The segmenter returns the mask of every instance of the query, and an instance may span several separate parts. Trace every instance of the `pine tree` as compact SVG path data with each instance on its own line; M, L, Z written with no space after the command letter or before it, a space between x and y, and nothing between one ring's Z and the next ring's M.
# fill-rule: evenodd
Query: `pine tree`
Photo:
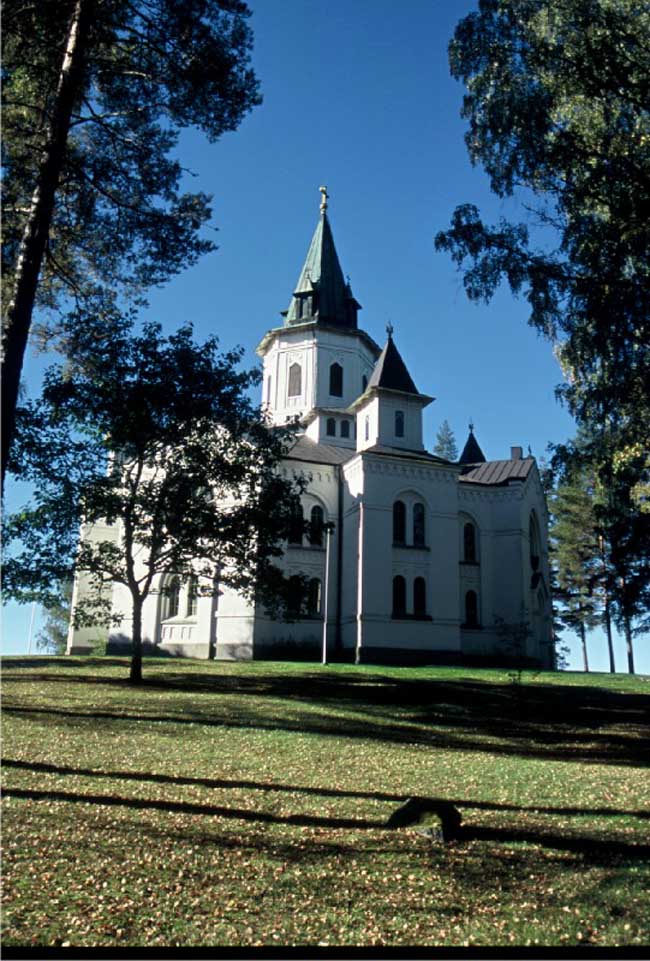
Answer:
M119 298L141 303L145 289L163 282L215 246L201 232L212 213L205 193L181 193L182 165L172 156L181 130L194 125L212 141L235 127L259 99L257 81L250 67L251 33L246 22L250 12L243 0L65 0L35 3L6 0L3 9L3 266L2 479L11 442L22 364L35 306L57 313L75 310L79 324L105 311L107 319Z
M436 436L436 443L433 449L433 453L437 456L453 461L457 461L458 457L458 451L454 434L446 418L441 425Z
M557 597L560 603L559 620L580 637L582 647L584 670L589 671L587 643L587 633L599 622L598 601L594 591L594 580L597 575L598 544L593 499L583 476L566 482L559 487L552 501L552 524L550 533L552 553L557 579Z

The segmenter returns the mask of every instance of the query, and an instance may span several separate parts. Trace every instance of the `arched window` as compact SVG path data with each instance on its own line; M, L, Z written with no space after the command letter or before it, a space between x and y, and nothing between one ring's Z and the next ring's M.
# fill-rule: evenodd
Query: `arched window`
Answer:
M288 587L287 605L288 609L288 613L295 617L300 615L301 611L303 598L302 593L302 581L299 575L294 575L289 578Z
M350 422L347 420L342 420L341 424L340 433L342 438L350 438Z
M368 378L366 374L365 374L363 375L362 376L362 394L366 390L368 383Z
M365 421L365 440L367 441L369 440L370 430L370 421L369 417L366 416Z
M179 576L173 576L169 583L167 593L167 618L172 618L177 616L179 612L180 590L181 585Z
M470 563L477 563L476 536L476 530L474 524L469 522L464 525L463 533L464 555L464 561Z
M187 597L186 612L186 616L191 617L195 616L197 612L198 592L198 579L195 575L191 575L188 580Z
M299 363L294 363L289 368L289 373L288 396L291 397L300 396L302 391L301 382L301 367Z
M426 614L426 583L424 577L416 577L414 581L413 592L413 599L414 603L413 608L415 616L424 617Z
M478 616L478 600L476 592L470 589L465 596L465 627L478 627L479 623Z
M418 502L413 505L413 545L417 547L421 547L425 546L425 509L424 504Z
M406 582L404 576L398 575L393 578L393 609L392 616L395 617L405 616L406 612Z
M393 543L398 544L404 544L406 539L406 511L405 504L400 500L396 500L393 505Z
M336 423L335 418L328 418L326 422L326 434L329 436L336 436Z
M329 376L329 394L332 396L341 397L343 394L343 369L341 365L337 363L333 363L330 367Z
M318 546L322 546L323 536L324 515L322 507L317 505L312 508L310 516L309 541L311 545Z
M294 509L290 525L288 540L289 544L301 545L303 536L304 520L303 510L301 505L297 505Z
M321 581L316 578L312 578L309 582L307 594L307 614L314 616L321 614Z
M404 437L404 412L399 410L395 412L395 436L400 438Z

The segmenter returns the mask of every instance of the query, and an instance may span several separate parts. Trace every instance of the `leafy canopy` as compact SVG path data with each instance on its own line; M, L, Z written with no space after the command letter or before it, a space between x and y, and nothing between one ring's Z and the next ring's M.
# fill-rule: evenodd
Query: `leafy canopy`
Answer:
M73 612L78 625L96 622L103 602L100 587L113 581L124 585L130 592L135 610L164 574L199 575L209 590L217 579L276 610L282 606L285 581L276 562L282 552L280 544L294 518L301 481L286 480L277 469L292 433L269 428L246 394L259 380L259 370L240 371L241 350L219 353L216 337L196 345L189 325L166 338L156 323L145 324L141 334L134 334L125 322L100 335L96 327L67 332L75 346L75 367L53 366L46 374L41 398L20 408L13 466L16 475L35 484L34 502L7 519L5 535L9 550L5 568L5 594L23 601L37 598L49 606L57 601L59 583L76 566L77 574L86 572L96 587L85 603ZM80 524L86 535L78 546Z
M646 482L649 463L645 455L650 445L650 338L648 332L650 281L650 6L633 0L480 0L478 10L459 22L449 49L452 74L466 85L463 112L469 123L466 140L472 162L482 164L498 197L518 194L532 212L529 223L485 225L473 204L456 208L450 229L437 235L436 247L447 250L464 270L464 284L470 299L490 298L503 278L529 301L529 322L553 341L567 382L559 390L579 422L607 429L624 465L632 462L639 482Z
M252 41L246 4L237 0L82 0L80 6L92 8L70 127L65 144L36 303L42 307L67 310L70 297L77 309L96 314L119 295L138 299L149 286L160 284L215 246L200 233L211 216L208 195L183 191L183 167L174 154L182 128L199 127L211 142L236 127L260 98L250 59ZM6 0L3 37L4 119L3 153L4 183L3 253L7 302L43 153L48 144L49 128L71 17L78 4L68 0L40 0L36 3Z

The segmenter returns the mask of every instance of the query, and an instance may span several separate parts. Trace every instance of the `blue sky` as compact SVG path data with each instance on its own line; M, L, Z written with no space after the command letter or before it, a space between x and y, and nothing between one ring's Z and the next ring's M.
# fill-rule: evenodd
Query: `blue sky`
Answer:
M561 375L549 345L527 326L527 304L502 289L488 306L469 303L450 257L434 250L433 236L447 226L456 204L474 202L487 219L526 219L526 211L518 200L501 201L490 193L486 175L469 163L463 138L465 125L460 116L463 88L448 75L447 45L458 20L476 5L468 0L411 0L405 5L389 0L250 0L255 45L253 59L264 99L235 132L210 146L198 132L185 132L179 145L182 162L192 173L187 187L212 193L218 251L150 296L149 314L170 330L191 319L199 339L216 331L225 349L241 343L249 365L257 362L254 350L267 329L282 322L278 312L287 307L318 217L319 185L326 184L331 198L328 212L342 266L361 305L359 324L382 344L389 319L395 328L395 340L419 389L437 398L425 412L425 443L431 448L441 422L447 418L462 448L470 417L487 458L507 458L511 445L530 446L537 458L544 455L548 442L560 442L573 434L573 421L553 397ZM31 609L8 605L4 613L3 652L26 652ZM607 670L606 646L601 634L590 641L592 668ZM30 391L37 385L42 362L30 357L24 374ZM638 670L650 672L650 656L638 641ZM575 642L572 646L571 667L582 667ZM625 668L623 645L618 642L617 667ZM16 495L9 485L8 506L16 505Z

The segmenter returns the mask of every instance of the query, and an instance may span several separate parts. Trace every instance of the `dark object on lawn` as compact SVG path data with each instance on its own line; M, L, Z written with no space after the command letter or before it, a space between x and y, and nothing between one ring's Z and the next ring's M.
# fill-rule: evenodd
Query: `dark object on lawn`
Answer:
M387 828L410 827L421 825L430 820L430 815L436 815L440 821L440 833L442 840L446 842L458 839L461 833L461 815L455 806L449 801L413 797L409 799L391 815L386 824ZM433 838L439 834L435 829L428 827L418 832L428 837Z

